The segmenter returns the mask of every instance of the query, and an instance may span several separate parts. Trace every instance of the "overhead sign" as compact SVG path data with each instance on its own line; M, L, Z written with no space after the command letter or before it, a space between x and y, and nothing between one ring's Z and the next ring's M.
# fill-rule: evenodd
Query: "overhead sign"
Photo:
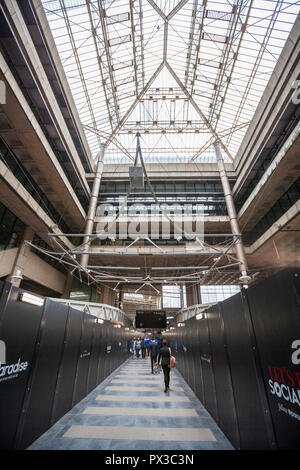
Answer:
M166 313L166 311L164 310L136 310L136 314L138 315L147 314L160 315L158 314L165 315Z

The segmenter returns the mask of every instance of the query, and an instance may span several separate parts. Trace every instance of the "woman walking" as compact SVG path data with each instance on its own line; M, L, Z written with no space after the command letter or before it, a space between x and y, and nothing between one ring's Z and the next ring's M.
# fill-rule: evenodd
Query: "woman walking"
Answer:
M159 365L161 360L161 365L163 370L164 376L165 388L164 392L166 393L169 391L170 377L170 366L171 352L169 346L168 348L167 340L164 338L162 341L162 347L159 349L158 362Z
M138 337L135 344L136 356L138 359L139 357L139 356L141 348L141 339L142 338Z

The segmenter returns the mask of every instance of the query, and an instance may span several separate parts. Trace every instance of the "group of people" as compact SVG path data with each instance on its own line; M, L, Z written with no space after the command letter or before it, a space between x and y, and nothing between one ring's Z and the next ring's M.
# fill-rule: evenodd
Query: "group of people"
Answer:
M130 351L134 360L135 356L137 358L141 358L139 357L145 358L146 354L149 358L151 349L150 344L154 342L157 344L158 348L160 348L162 344L161 340L157 338L153 338L152 340L148 337L147 336L143 338L141 337L133 337L133 338L130 342Z
M166 339L150 338L146 336L145 338L138 337L134 337L130 342L130 351L132 355L132 359L136 358L139 359L140 357L145 358L146 354L151 360L151 367L152 375L154 372L154 367L156 364L161 365L164 375L165 388L164 392L166 393L169 391L170 377L170 370L171 350L168 346Z

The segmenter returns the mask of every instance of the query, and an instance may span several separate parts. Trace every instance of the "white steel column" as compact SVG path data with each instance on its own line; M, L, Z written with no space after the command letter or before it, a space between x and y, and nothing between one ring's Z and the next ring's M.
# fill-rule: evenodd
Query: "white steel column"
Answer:
M242 283L247 283L250 279L247 273L248 267L243 244L241 237L236 211L228 177L223 159L219 141L215 141L214 145L220 176L224 194L225 198L226 205L231 227L231 231L233 235L237 235L235 244L237 256L238 260L240 263L239 267L241 275L240 279Z
M90 236L93 232L94 222L95 217L100 186L103 169L103 164L105 149L106 148L104 144L101 144L101 148L98 157L94 180L92 190L88 212L86 222L85 229L84 233L85 235L82 248L85 252L89 250L90 244ZM80 259L80 263L85 269L88 264L89 255L87 254L82 254Z

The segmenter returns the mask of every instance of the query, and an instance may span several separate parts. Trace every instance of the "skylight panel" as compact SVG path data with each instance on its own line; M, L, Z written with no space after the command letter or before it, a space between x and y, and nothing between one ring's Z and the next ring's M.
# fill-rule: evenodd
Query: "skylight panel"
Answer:
M129 14L129 12L125 12L127 13L124 13L113 15L109 17L106 17L106 24L109 25L110 25L127 21L130 19Z

